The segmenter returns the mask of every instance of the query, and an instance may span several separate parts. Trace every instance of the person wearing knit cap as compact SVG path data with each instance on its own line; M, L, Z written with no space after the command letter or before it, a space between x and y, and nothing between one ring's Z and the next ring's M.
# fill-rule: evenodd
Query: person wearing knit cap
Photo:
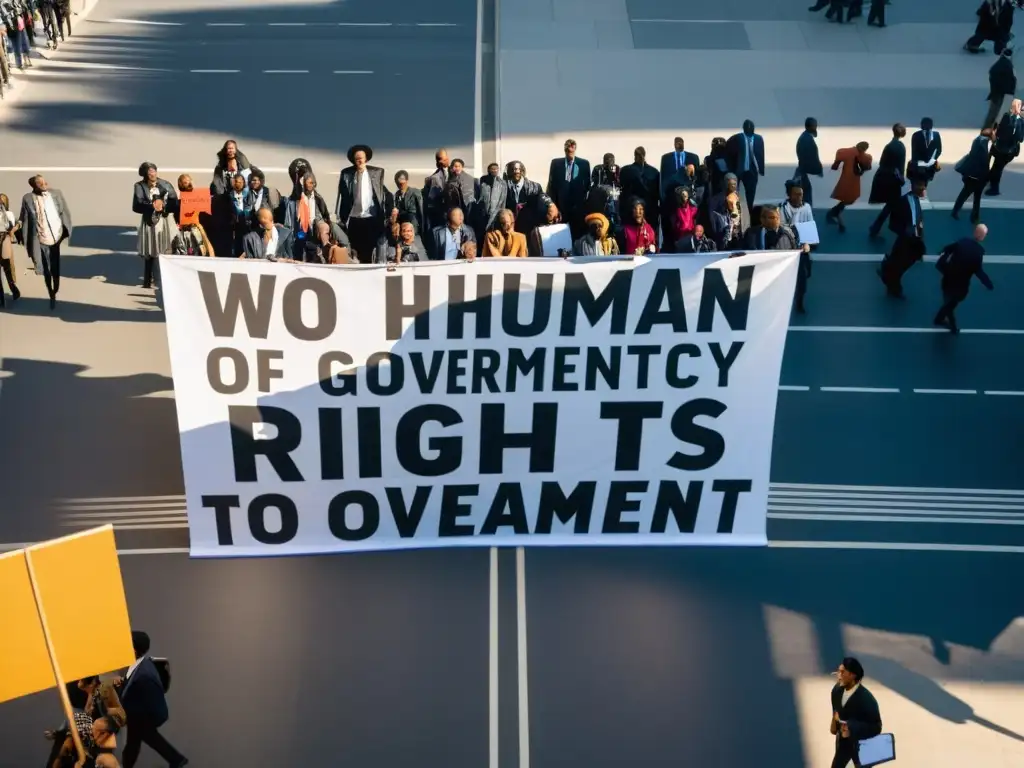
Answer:
M609 237L610 223L609 219L603 213L591 213L585 217L585 224L587 228L587 234L577 239L573 244L573 254L580 256L602 256L619 255L618 245L614 238Z
M856 768L860 766L858 753L860 741L878 736L881 732L882 724L878 702L863 684L864 668L856 658L847 657L842 660L835 674L837 681L831 692L832 718L830 722L830 733L835 736L835 753L831 768L845 768L851 761Z

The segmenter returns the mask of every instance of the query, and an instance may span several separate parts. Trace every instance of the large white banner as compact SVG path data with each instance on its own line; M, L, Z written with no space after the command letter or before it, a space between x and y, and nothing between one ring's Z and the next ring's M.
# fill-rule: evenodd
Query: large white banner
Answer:
M323 267L216 258L162 257L161 267L193 556L251 556L449 546L540 545L764 545L771 451L780 371L798 263L797 253L773 252L720 260L715 256L664 256L618 260L484 259L398 267Z

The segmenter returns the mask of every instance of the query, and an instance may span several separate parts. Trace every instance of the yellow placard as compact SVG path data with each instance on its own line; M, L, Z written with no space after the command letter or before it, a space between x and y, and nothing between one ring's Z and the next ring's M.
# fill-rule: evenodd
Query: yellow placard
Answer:
M4 617L0 637L0 701L44 690L57 685L41 625L45 621L63 683L127 667L134 661L130 625L112 526L105 527L36 545L0 560L0 600L0 614Z
M35 598L29 577L25 552L21 550L0 555L0 702L6 701L53 687L55 683L53 672L36 606Z

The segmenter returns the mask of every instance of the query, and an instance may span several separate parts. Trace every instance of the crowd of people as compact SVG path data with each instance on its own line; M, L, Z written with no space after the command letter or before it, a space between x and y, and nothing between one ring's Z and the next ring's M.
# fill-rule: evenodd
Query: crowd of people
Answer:
M37 45L44 44L46 48L54 50L71 35L72 15L71 0L0 0L0 95L12 85L9 52L14 55L14 66L23 71L32 67L32 51ZM37 25L42 27L41 35Z
M65 722L56 729L44 732L52 744L45 768L134 768L143 745L147 745L173 768L182 768L190 762L170 744L158 730L169 718L166 696L171 681L169 664L166 659L154 658L150 653L151 640L146 632L132 631L132 640L136 661L120 676L107 681L93 675L66 685L67 696L72 709L73 723ZM71 727L85 750L86 760L81 764ZM116 754L119 746L118 737L126 727L127 731L119 763Z

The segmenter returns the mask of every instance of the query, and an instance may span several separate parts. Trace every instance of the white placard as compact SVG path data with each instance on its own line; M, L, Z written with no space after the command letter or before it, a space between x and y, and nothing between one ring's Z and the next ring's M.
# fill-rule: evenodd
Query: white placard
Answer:
M543 256L548 257L558 257L560 248L572 253L572 240L569 225L563 223L543 226L538 228L540 238L542 247Z
M868 768L895 760L895 740L893 734L881 734L875 737L858 742L858 756L861 766Z
M397 267L328 267L247 260L160 257L193 556L250 556L447 546L542 545L766 545L766 507L778 383L796 277L797 253L771 252L726 259L712 255L601 260L537 259L434 262Z
M815 221L797 222L795 226L801 244L814 245L820 244L820 239L817 226Z

